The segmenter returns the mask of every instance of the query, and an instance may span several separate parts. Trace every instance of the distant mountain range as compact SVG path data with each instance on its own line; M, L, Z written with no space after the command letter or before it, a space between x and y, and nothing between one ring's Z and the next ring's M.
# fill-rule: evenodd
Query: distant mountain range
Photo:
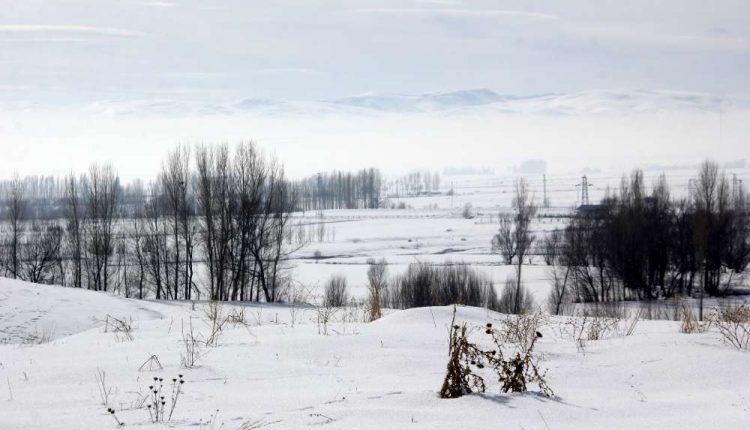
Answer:
M337 105L352 106L367 109L388 112L418 112L462 110L488 106L499 111L536 113L569 114L615 112L619 113L667 110L694 109L714 111L721 107L728 108L739 106L750 107L745 101L724 99L716 95L665 91L629 90L598 90L567 94L548 94L525 96L515 96L501 95L487 89L478 89L452 92L423 94L419 95L384 95L370 94L334 100L330 102Z
M379 94L371 93L338 99L315 101L280 101L250 98L224 103L207 103L187 101L155 100L116 102L101 102L88 106L92 110L112 115L161 116L196 116L253 113L275 116L292 115L343 114L367 115L389 113L434 113L449 114L488 113L561 115L604 114L620 114L684 110L712 112L735 109L750 109L750 101L738 98L725 98L710 94L652 90L596 90L567 94L548 94L524 96L501 95L488 89L467 90L409 95Z

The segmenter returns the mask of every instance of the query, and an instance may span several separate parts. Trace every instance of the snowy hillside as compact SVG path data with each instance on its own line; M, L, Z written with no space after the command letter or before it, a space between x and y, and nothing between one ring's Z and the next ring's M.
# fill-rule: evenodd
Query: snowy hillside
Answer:
M27 343L36 341L58 339L91 329L98 324L97 320L104 321L107 315L117 318L131 318L136 321L142 321L163 318L163 314L156 310L165 306L84 290L70 289L62 290L55 286L33 284L4 278L0 282L0 343Z
M224 307L225 314L243 308L246 325L227 326L214 347L205 347L194 369L181 368L182 334L192 322L195 331L205 337L210 330L204 313L205 305L138 302L59 287L44 287L1 279L0 284L0 333L13 333L12 343L0 345L0 378L4 386L0 396L0 429L105 429L118 427L102 402L95 375L104 371L109 404L126 427L147 428L245 429L254 428L361 428L368 429L427 428L623 429L646 428L673 429L744 429L750 421L750 362L747 355L721 343L716 333L681 335L675 322L640 322L632 336L614 335L604 340L588 342L582 351L566 333L566 319L552 319L544 326L538 348L556 396L550 399L533 392L525 394L500 394L498 385L488 378L488 393L449 401L437 397L447 361L447 329L453 311L449 308L426 308L392 312L375 323L363 323L360 310L339 310L325 335L321 335L316 310L270 306ZM157 376L164 378L167 386L181 374L186 382L169 425L151 424L148 411L139 401ZM102 319L109 313L134 318L133 341L120 338L89 319ZM17 326L34 331L24 318L36 313L38 325L57 327L58 338L48 343L19 343L26 338ZM479 308L459 308L457 320L479 325L500 320L504 316ZM148 358L155 354L163 369Z

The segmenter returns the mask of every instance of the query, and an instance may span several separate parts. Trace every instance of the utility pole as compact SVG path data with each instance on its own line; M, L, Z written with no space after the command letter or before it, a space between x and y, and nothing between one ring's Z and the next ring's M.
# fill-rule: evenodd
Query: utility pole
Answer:
M583 175L582 178L581 183L577 184L576 183L576 187L580 187L580 205L590 205L589 198L589 194L588 189L591 184L589 183L586 175Z
M549 201L547 197L547 189L546 185L547 185L546 177L546 173L544 174L543 175L543 205L545 208L549 208Z

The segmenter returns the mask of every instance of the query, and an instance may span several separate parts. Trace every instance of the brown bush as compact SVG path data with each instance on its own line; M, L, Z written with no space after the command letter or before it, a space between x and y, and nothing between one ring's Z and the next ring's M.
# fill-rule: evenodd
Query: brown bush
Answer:
M516 320L511 321L511 329L506 325L499 330L494 329L492 324L488 323L483 332L491 338L494 349L485 349L469 340L470 331L465 324L455 324L455 309L449 337L449 359L446 375L439 394L443 398L456 398L474 392L485 392L486 388L484 377L480 374L486 367L497 376L502 392L526 392L528 383L536 383L542 393L548 396L555 395L545 380L546 371L540 371L537 363L538 359L532 351L539 336L536 322L540 321L528 315L523 321ZM527 339L528 327L534 327L533 338ZM508 339L519 338L519 343L508 343Z

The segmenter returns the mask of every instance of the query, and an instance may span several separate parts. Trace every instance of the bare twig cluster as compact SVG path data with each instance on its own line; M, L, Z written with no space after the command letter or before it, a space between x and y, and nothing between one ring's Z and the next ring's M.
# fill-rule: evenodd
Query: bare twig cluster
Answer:
M181 366L188 369L195 367L198 361L202 356L202 347L200 338L200 334L196 335L193 327L192 320L190 320L187 331L183 324L182 331L182 337L183 351L181 354Z
M152 354L138 369L140 371L153 371L158 370L160 371L164 369L157 355Z
M95 374L95 378L102 405L106 406L110 406L110 397L113 392L113 388L107 384L106 379L106 373L102 368L98 368Z
M745 304L731 306L715 311L710 317L711 323L716 326L724 342L738 349L750 349L750 305Z
M117 340L121 341L125 340L130 341L134 340L133 332L134 328L133 323L131 318L127 319L120 319L107 315L104 322L104 333L110 332L114 333Z
M233 317L224 313L223 306L220 301L210 301L204 309L204 315L209 327L209 334L205 341L205 345L209 347L217 345L220 336L226 324L232 319L236 320L240 319L244 320L244 314L241 316L235 314Z
M588 342L602 340L606 338L614 336L618 333L621 320L616 318L597 316L584 313L583 315L571 318L565 323L565 332L575 341L579 351L585 351Z

